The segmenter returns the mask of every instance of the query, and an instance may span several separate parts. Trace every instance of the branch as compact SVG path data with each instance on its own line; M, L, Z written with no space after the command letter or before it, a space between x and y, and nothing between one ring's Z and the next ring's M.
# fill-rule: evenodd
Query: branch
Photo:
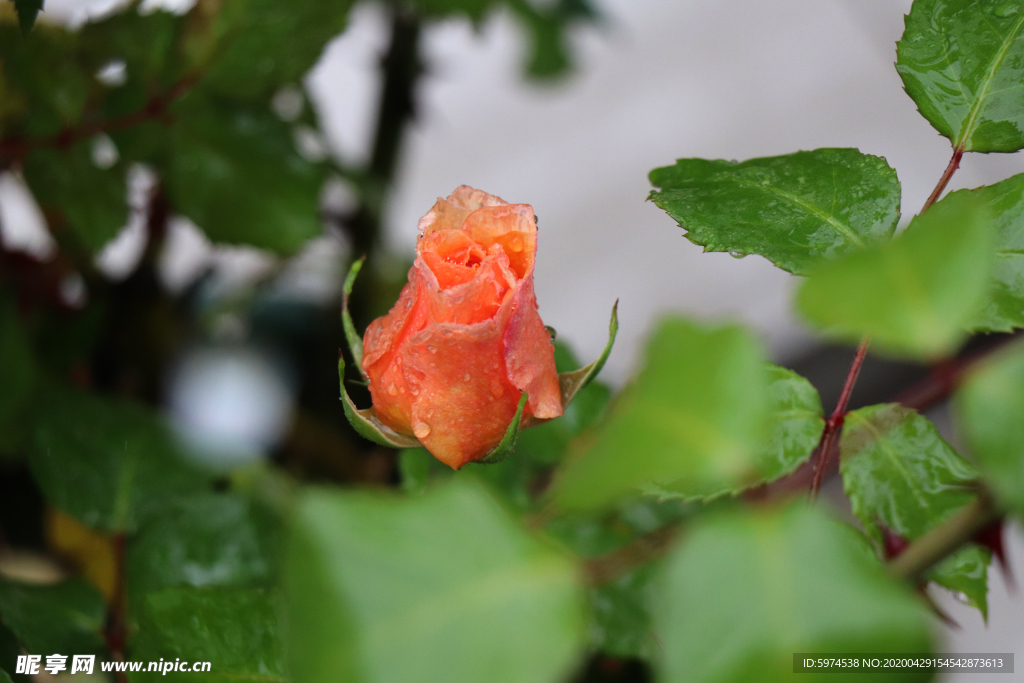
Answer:
M594 586L607 583L619 578L634 569L664 555L675 539L678 524L669 524L640 537L623 547L600 556L586 559L584 569L589 583Z
M869 343L869 338L864 336L857 349L835 407L823 430L816 453L816 458L813 454L814 470L810 488L810 496L812 500L816 497L826 470L826 466L837 443L845 418L847 406L865 357Z
M910 544L906 549L892 560L888 565L890 573L900 578L918 581L929 569L952 553L1001 515L993 505L987 493L982 492L976 500L951 517L945 522Z
M91 138L99 134L120 131L163 117L172 103L184 96L199 79L199 74L191 74L179 80L166 91L151 98L144 107L137 111L120 117L67 128L54 135L31 138L12 137L0 140L0 168L6 168L12 161L19 161L34 149L52 147L67 149L82 140Z

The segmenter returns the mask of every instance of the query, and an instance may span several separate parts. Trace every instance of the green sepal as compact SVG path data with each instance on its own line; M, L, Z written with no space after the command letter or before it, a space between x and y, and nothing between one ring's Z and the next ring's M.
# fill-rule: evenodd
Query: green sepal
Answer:
M599 358L587 366L574 371L558 374L563 411L568 406L579 392L594 380L605 364L611 352L618 330L618 323L617 312L618 300L616 300L611 313L608 342ZM524 429L542 424L554 418L544 419L537 419L529 416L523 426Z
M340 391L346 417L355 430L363 437L380 445L393 448L413 448L423 445L413 437L401 434L386 426L377 416L373 408L361 410L357 408L347 393L344 383L344 372L345 366L343 354L339 353L338 366Z
M348 309L349 298L356 278L365 262L366 257L364 256L353 262L343 284L342 310L341 312L344 331L354 363L361 376L365 379L366 375L362 367L363 347L362 340L356 329Z
M515 452L515 448L523 413L528 399L528 394L524 391L520 398L516 412L507 429L504 436L499 444L489 451L485 457L475 462L482 464L497 464L502 462Z

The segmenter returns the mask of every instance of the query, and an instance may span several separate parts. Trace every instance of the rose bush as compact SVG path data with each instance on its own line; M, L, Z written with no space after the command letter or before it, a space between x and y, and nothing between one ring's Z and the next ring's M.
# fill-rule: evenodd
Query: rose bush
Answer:
M523 391L529 394L523 418L549 419L560 416L563 411L553 345L538 312L533 283L537 230L532 206L508 203L500 198L463 185L441 200L420 220L416 259L396 305L366 329L362 362L378 418L396 432L414 436L438 459L456 469L483 457L499 443L514 416Z

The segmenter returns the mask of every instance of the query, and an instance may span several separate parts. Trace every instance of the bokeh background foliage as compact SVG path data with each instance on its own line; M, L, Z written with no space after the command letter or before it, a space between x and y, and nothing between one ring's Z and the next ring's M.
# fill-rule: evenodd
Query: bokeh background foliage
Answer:
M178 12L129 1L78 26L37 21L41 0L0 1L0 171L17 174L41 209L56 252L45 258L0 248L0 567L0 683L29 680L13 668L17 654L98 654L101 660L207 660L211 674L170 673L166 680L337 682L789 681L793 652L927 652L935 647L935 609L918 589L932 581L987 613L989 563L1002 557L1002 519L1024 511L1024 373L1019 345L968 363L956 353L972 332L1011 332L1024 321L1020 175L983 189L939 196L964 152L1012 152L1024 145L1017 84L1024 73L1024 2L915 1L899 51L898 71L923 114L953 145L953 160L925 208L899 233L901 186L887 160L851 148L821 149L746 161L683 159L651 171L652 200L706 250L760 256L804 280L796 297L800 312L827 337L852 342L867 335L885 353L943 364L938 400L953 394L970 451L961 455L911 399L827 414L817 387L793 370L768 362L758 340L741 326L667 317L653 329L638 378L617 394L598 380L581 391L561 419L521 432L512 458L452 473L422 449L392 451L363 440L343 421L335 370L343 335L336 297L320 306L281 302L272 282L310 242L330 232L367 261L349 305L359 329L389 308L404 280L405 256L384 251L381 226L425 68L421 32L430 22L483 22L504 11L530 36L522 76L541 81L562 78L573 68L573 34L602 20L588 0L419 0L380 3L390 20L371 155L356 166L331 156L303 79L346 25L354 0L200 0ZM288 356L297 403L281 440L233 451L176 431L166 419L169 383L190 348L228 346L243 335ZM183 288L168 287L157 272L173 220L188 219L214 244L246 245L276 256L264 280L244 295L224 296L203 276ZM103 270L96 257L133 220L146 236L137 266L118 279ZM849 525L795 495L838 469L850 508ZM583 365L569 346L558 340L555 357L560 373ZM340 183L355 195L350 207L338 212L327 199ZM890 672L870 680L929 681L932 671ZM350 371L346 387L361 406L369 397ZM228 362L215 354L196 373L217 371ZM156 679L143 672L111 675L119 681Z

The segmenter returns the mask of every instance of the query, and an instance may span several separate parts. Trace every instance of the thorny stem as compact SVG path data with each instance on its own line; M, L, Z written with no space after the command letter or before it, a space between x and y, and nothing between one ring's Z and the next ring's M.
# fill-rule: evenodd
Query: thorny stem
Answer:
M812 501L816 498L832 451L840 435L845 416L848 401L865 356L869 342L868 336L861 340L847 375L842 391L833 412L825 426L817 449L812 455L814 469L810 487L810 497ZM952 176L959 167L964 151L963 146L955 148L951 159L935 187L918 214L922 214L937 201L948 184Z
M814 471L810 487L810 496L812 501L816 498L832 451L841 431L845 418L847 406L865 357L870 339L866 337L861 340L849 369L836 405L823 430L815 458Z
M124 130L165 116L169 105L186 94L199 78L199 74L191 74L179 80L166 91L151 98L144 107L137 111L123 116L64 129L55 135L31 138L12 137L0 140L0 168L6 168L13 161L20 161L33 149L48 147L69 148L78 142L100 134Z

